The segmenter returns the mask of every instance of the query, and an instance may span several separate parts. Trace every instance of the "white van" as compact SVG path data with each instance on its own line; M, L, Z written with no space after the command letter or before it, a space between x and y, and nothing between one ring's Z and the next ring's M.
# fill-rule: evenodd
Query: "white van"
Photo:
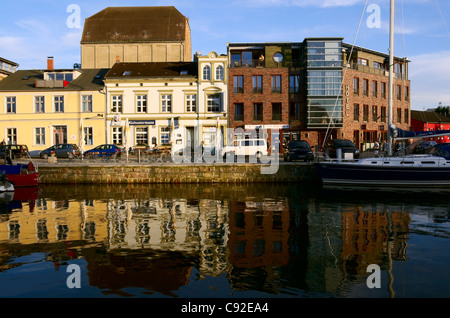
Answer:
M231 144L226 146L222 148L222 156L224 157L228 155L231 156L255 156L259 159L264 155L268 155L268 150L267 141L263 139L237 139L239 140L234 140Z

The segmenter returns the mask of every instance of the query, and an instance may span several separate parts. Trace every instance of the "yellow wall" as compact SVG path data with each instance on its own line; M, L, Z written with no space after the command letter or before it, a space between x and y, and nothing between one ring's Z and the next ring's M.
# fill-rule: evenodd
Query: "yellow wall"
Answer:
M43 150L57 143L53 133L54 126L67 126L67 142L79 145L80 131L80 119L83 118L83 123L85 127L93 127L93 145L83 147L85 151L105 142L105 120L104 116L105 108L105 96L97 91L33 91L31 92L2 92L0 95L0 140L6 139L8 128L16 128L17 134L17 144L26 144L30 151L37 150ZM81 103L82 95L92 95L93 105L93 112L81 112ZM16 114L6 113L6 98L10 96L16 96ZM64 95L64 112L54 112L54 104L53 100L56 95ZM35 113L35 96L44 96L45 100L45 113ZM35 128L40 127L45 128L45 144L37 144L35 136ZM96 116L100 113L103 117Z

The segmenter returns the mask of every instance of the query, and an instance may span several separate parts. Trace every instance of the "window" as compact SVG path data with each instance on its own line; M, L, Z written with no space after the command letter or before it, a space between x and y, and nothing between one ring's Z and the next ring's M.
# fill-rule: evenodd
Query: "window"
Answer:
M233 79L233 92L236 93L243 93L243 76L234 76Z
M139 113L146 113L147 111L147 95L141 94L143 95L136 95L136 112Z
M408 109L405 109L404 112L404 123L407 124L409 123L409 113Z
M196 112L196 94L187 94L186 96L185 94L186 112Z
M124 144L123 143L123 136L122 131L123 131L122 127L112 127L112 140L113 144L120 145Z
M381 98L386 98L386 83L382 82L383 83L380 83L381 86L380 91L381 89L380 95L381 93Z
M289 116L290 120L300 120L300 103L291 103L290 106L289 112Z
M359 95L359 78L355 78L357 77L353 78L353 92L355 95Z
M172 95L168 94L163 94L165 95L161 95L161 112L166 112L170 113L171 111L172 99Z
M237 121L243 121L244 119L244 105L241 103L238 103L234 104L234 120Z
M84 139L84 145L94 145L93 138L93 128L91 127L83 127Z
M281 76L279 75L275 75L273 76L272 77L272 83L271 81L272 92L279 93L281 93Z
M372 96L374 97L378 97L378 85L377 81L372 81Z
M10 144L17 144L17 129L15 128L7 128L6 131L6 137L9 145Z
M208 65L207 65L203 67L203 80L211 80L211 67Z
M361 65L367 66L368 64L368 60L363 58L357 58L357 63Z
M258 76L253 76L253 93L262 93L262 76L260 75L256 75Z
M401 123L402 119L402 112L401 108L398 108L397 111L397 123Z
M292 75L290 76L289 89L289 93L294 94L299 94L300 92L300 75Z
M367 122L369 119L369 106L367 105L363 105L363 121Z
M373 63L373 67L376 69L383 69L383 64L379 62L374 61Z
M215 73L216 80L223 81L224 79L224 67L221 65L220 65L216 67L216 75Z
M340 96L340 91L341 86L342 72L340 71L308 71L308 81L307 85L308 95L313 96Z
M64 96L54 96L54 111L57 112L64 112Z
M396 88L396 92L397 100L401 100L401 85L397 85Z
M353 116L355 121L359 121L359 115L360 113L359 104L354 104L353 112Z
M165 144L169 144L170 142L170 127L166 126L168 127L160 127L160 143L161 145Z
M263 119L263 104L261 103L254 103L253 106L253 120L258 121L262 121Z
M407 86L405 86L405 91L404 93L405 97L405 101L409 101L409 87Z
M282 104L280 103L272 103L272 120L279 121L283 120L282 119Z
M378 118L378 108L375 104L373 107L372 105L372 118L373 122L377 122Z
M135 144L143 144L148 145L149 143L148 127L136 127L135 134Z
M43 96L35 96L35 112L38 113L44 113L45 111L45 97Z
M16 113L16 98L15 96L13 97L6 97L6 113Z
M34 137L35 145L45 145L45 128L43 127L36 127L34 130Z
M122 95L113 95L112 98L111 112L114 113L122 113Z
M93 95L83 95L82 98L82 112L91 112L93 111L92 96Z
M210 94L208 95L207 96L207 112L220 112L221 110L221 98L220 94Z
M368 96L369 92L369 80L367 79L363 79L363 95Z
M381 109L381 114L380 118L381 122L386 123L386 107L382 106Z

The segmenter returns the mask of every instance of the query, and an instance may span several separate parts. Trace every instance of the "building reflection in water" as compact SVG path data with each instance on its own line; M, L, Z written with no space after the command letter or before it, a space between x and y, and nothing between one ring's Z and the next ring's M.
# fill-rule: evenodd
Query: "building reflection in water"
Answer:
M232 290L262 290L273 294L290 288L295 295L303 291L342 295L345 284L354 281L362 282L367 276L366 268L370 264L379 264L383 270L389 270L392 260L406 260L407 244L410 222L409 211L393 210L383 204L378 205L322 200L307 192L301 192L293 186L255 186L200 187L196 186L159 186L150 191L147 186L116 189L112 187L97 192L82 188L71 192L42 186L40 195L30 205L30 200L19 209L0 214L0 239L1 267L7 271L9 261L20 246L47 252L49 261L54 261L56 269L64 262L77 258L85 259L90 285L114 294L126 295L125 288L144 288L147 295L157 293L174 296L179 288L204 277L225 275Z

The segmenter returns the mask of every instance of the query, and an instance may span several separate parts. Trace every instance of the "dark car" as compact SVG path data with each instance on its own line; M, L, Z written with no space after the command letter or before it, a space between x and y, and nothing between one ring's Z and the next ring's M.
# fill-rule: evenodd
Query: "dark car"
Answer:
M429 152L431 154L436 156L443 157L448 160L450 160L450 143L441 143L434 146L433 146Z
M11 159L25 157L29 156L29 153L27 145L0 145L0 158L11 155Z
M352 141L345 139L330 139L326 144L324 148L324 153L325 157L332 158L337 158L337 150L340 149L342 154L342 158L344 158L346 153L347 155L348 153L353 154L353 159L358 159L360 154L358 149Z
M310 146L308 142L303 140L292 140L288 145L284 153L284 160L287 161L297 160L310 161L314 160L314 155Z
M78 157L81 153L79 147L75 144L58 144L50 147L40 152L40 158L47 159L52 153L58 158L68 158L70 159Z
M84 152L84 157L111 157L113 158L120 157L122 150L117 146L113 144L102 144L90 150Z

